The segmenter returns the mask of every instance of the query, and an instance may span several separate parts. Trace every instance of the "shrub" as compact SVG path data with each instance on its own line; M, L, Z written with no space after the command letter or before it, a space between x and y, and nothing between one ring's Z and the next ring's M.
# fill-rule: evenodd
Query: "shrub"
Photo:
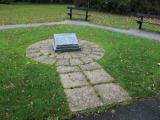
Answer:
M1 3L9 4L15 2L15 0L0 0L0 4Z
M90 7L96 9L103 11L106 11L111 12L124 14L129 13L135 13L137 12L149 14L159 14L160 16L160 0L90 0Z
M130 10L131 6L130 7L131 0L91 0L90 5L91 8L95 8L100 10L105 11L117 13L126 13L130 12L131 8Z

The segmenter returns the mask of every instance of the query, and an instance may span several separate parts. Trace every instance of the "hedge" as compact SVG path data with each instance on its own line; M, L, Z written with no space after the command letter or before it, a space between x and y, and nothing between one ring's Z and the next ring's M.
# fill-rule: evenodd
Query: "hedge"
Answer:
M78 3L81 7L86 1L85 7L88 2L89 1L89 7L93 9L115 13L126 14L135 13L139 12L140 13L152 14L156 14L160 15L160 0L4 0L0 0L0 3L10 3L18 1L26 2L37 3Z

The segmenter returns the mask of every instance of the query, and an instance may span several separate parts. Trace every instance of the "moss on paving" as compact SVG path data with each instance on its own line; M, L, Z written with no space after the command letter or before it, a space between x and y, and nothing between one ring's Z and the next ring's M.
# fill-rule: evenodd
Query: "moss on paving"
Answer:
M160 91L160 66L158 65L160 56L160 42L156 41L148 40L144 38L135 37L118 33L109 32L104 30L92 29L88 27L83 27L63 25L63 26L46 27L42 27L23 29L8 30L0 31L0 69L0 84L1 82L0 91L0 118L5 119L42 119L49 118L60 119L69 118L72 116L69 110L60 80L54 66L44 65L31 60L25 57L26 48L31 44L38 41L50 38L52 38L54 33L59 33L74 32L77 34L78 38L88 40L96 43L103 47L105 51L105 55L99 62L103 67L105 69L115 78L116 82L129 92L130 96L134 99L139 98L144 98L157 95Z

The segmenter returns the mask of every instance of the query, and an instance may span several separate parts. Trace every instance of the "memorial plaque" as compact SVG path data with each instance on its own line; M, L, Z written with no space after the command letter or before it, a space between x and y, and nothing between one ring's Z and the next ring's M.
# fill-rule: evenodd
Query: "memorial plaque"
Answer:
M64 51L62 52L69 51L80 50L81 49L79 45L79 42L77 38L75 33L66 33L62 34L54 34L54 40L53 47L56 53L58 51Z

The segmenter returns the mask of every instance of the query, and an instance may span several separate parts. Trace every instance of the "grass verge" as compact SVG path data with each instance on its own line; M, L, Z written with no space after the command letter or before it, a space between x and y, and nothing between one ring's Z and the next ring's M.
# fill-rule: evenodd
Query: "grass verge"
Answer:
M61 119L70 118L71 116L62 87L60 83L59 78L54 66L50 66L38 63L29 59L25 57L25 52L27 47L31 44L44 39L52 38L54 33L59 33L74 32L77 34L78 38L88 40L96 43L103 47L105 51L105 55L99 62L103 67L106 70L115 78L116 82L129 92L130 96L134 99L139 98L144 98L157 95L160 91L160 66L158 65L160 56L160 42L148 40L143 38L135 37L96 29L92 29L88 27L69 26L42 27L23 29L8 30L0 31L0 60L1 58L0 66L1 70L0 71L0 118L12 120L13 119L43 119L48 118Z
M15 24L29 23L44 22L50 22L61 21L65 20L69 18L66 14L67 10L67 5L52 5L54 4L48 5L28 4L20 4L6 5L2 4L1 6L0 4L0 25ZM105 13L101 12L95 12L93 11L89 13L91 14L90 21L92 23L101 25L114 27L118 28L129 29L134 29L138 28L138 25L135 20L138 19L132 16L125 16L114 14ZM147 24L144 24L143 27L144 29L154 31L160 32L160 27L158 26L151 25ZM160 23L160 20L156 19L146 19L147 21L155 23ZM76 19L84 19L85 16L75 16L74 14L73 18Z

